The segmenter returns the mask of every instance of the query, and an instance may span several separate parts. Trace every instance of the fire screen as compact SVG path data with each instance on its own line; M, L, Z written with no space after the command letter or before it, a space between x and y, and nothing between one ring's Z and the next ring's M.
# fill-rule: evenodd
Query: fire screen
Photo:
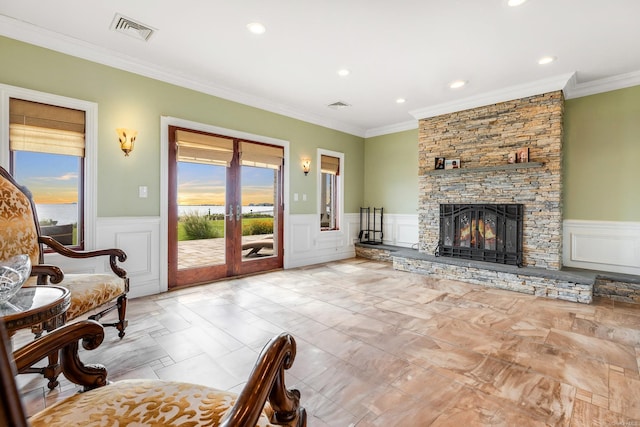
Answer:
M523 234L522 228L523 204L440 204L440 230L439 243L435 255L521 266L522 262Z

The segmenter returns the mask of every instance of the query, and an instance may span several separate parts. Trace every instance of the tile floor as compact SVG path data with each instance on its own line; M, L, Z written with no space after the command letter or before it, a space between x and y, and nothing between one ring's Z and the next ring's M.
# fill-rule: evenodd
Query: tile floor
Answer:
M108 329L104 343L96 350L83 352L83 360L107 365L111 380L126 378L157 378L195 382L236 391L241 388L261 347L274 335L284 330L296 336L299 354L287 375L287 386L300 389L311 427L427 426L640 426L640 307L599 299L591 306L552 300L392 270L390 264L357 258L349 260L252 276L184 289L160 295L130 300L127 335L120 341L112 328ZM48 393L43 380L30 374L18 378L30 413L77 390L64 379L57 390Z

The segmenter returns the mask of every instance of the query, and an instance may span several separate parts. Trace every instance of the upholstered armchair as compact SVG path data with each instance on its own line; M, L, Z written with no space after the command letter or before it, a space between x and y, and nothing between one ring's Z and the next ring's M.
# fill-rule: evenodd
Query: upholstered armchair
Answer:
M88 318L98 320L116 308L118 312L118 321L110 323L103 323L103 326L112 326L118 328L120 339L124 336L127 323L126 316L127 293L129 289L129 282L126 271L119 267L116 263L126 261L126 255L121 249L112 249L85 251L78 251L67 247L50 237L41 234L34 202L28 189L19 185L7 171L0 167L0 260L21 254L29 254L32 266L32 276L24 286L54 284L68 288L71 296L71 304L66 313L66 320L72 320L90 311L99 309ZM78 259L85 259L104 256L108 257L112 273L100 274L65 274L59 267L44 264L44 245L62 256Z
M88 350L98 348L104 337L102 326L95 321L83 320L57 329L11 354L8 350L8 341L4 325L0 325L1 348L0 353L1 386L0 425L23 427L63 427L81 425L94 425L205 426L244 427L282 425L292 427L306 427L306 412L299 404L300 393L296 390L287 390L284 381L284 371L292 366L296 353L295 339L286 333L276 336L263 348L245 386L239 395L199 385L162 380L125 380L107 384L107 371L102 365L83 365L78 355L79 341ZM85 392L76 394L52 405L27 420L15 381L15 372L52 352L60 350L64 375L72 381L85 387Z

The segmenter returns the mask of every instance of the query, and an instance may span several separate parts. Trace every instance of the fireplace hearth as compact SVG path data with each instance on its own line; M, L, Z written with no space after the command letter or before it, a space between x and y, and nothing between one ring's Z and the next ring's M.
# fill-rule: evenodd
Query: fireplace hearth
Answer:
M440 204L440 232L438 245L435 255L519 266L522 266L523 242L523 204Z

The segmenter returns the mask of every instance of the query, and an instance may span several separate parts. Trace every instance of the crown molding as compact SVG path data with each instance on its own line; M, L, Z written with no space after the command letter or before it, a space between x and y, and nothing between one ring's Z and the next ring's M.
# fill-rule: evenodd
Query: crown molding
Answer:
M369 138L383 135L401 132L403 131L417 129L419 125L417 120L413 120L404 122L375 128L368 129L365 134L364 138Z
M508 87L495 91L485 93L474 96L415 110L409 112L412 116L418 120L436 116L465 110L527 97L564 89L569 81L575 73L569 73L523 84Z
M0 35L90 61L186 88L217 97L324 127L361 137L365 137L365 129L323 117L299 111L293 108L223 86L216 85L209 81L197 80L171 69L144 62L117 52L99 47L82 40L67 36L32 25L0 14Z
M565 91L565 98L569 99L582 97L640 85L640 71L636 71L628 73L582 83L577 83L577 78L570 82Z

